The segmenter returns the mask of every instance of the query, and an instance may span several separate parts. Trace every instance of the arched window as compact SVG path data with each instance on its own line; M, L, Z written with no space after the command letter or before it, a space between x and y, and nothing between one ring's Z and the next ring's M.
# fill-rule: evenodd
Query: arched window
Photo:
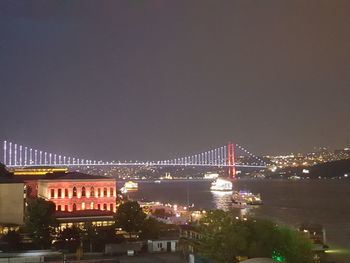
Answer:
M65 189L65 197L68 197L69 196L68 191L68 189Z
M73 187L73 197L76 197L77 195L77 191L76 187Z
M107 204L103 204L103 210L107 210Z
M86 196L86 191L85 187L82 187L82 191L81 196L84 197Z
M90 192L90 196L93 197L95 196L94 189L94 187L91 187Z
M104 188L103 191L103 196L106 197L107 197L107 188Z
M115 205L111 204L110 205L110 211L113 211L113 206Z
M76 211L77 209L75 202L73 205L73 211Z

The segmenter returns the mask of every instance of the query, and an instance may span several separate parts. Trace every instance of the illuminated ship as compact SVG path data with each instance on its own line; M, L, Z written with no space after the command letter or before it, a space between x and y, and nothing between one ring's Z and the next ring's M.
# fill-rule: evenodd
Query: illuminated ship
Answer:
M232 189L233 185L231 181L230 181L226 179L218 178L213 182L212 183L210 189L213 191L232 191Z
M120 190L122 194L125 194L131 191L137 191L138 189L138 183L130 181L126 181L124 185Z
M231 198L233 203L233 206L236 207L240 208L244 208L249 206L262 205L262 200L260 194L254 194L248 191L234 191Z

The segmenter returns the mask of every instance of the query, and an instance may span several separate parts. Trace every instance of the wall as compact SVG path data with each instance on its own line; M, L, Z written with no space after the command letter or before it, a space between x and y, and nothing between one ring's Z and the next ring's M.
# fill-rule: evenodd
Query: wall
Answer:
M148 243L148 251L151 252L167 252L167 243L170 242L171 242L171 252L175 252L176 250L176 244L179 242L176 240L149 240Z
M0 224L16 224L20 225L24 223L24 183L0 183Z

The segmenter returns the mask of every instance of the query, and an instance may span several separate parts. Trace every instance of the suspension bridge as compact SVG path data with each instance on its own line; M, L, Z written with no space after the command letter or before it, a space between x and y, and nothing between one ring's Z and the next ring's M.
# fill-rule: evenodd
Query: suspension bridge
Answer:
M68 156L63 154L50 152L8 141L3 141L3 163L10 168L22 168L34 166L37 167L43 167L47 166L56 167L96 166L175 166L210 167L222 167L228 169L229 177L235 177L236 173L236 168L259 168L263 169L267 167L267 163L259 157L250 152L243 147L237 144L229 143L226 145L222 146L199 153L171 159L151 161L109 161L85 159L76 157Z

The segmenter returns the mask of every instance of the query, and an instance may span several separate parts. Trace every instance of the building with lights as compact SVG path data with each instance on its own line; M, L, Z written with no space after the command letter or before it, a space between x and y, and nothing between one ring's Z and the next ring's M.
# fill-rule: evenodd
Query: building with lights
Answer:
M74 172L70 172L66 169L45 167L46 168L32 168L26 169L16 169L11 177L7 179L12 184L18 182L18 189L15 191L11 191L11 195L17 200L11 203L18 203L18 199L22 198L21 205L17 205L15 210L14 206L0 195L1 200L6 200L8 211L15 211L22 220L12 218L6 222L19 225L23 224L25 201L23 197L23 188L27 193L27 198L42 198L55 204L56 210L56 217L60 224L59 227L62 228L74 226L81 227L87 222L97 226L105 226L114 224L114 215L116 211L117 197L117 187L116 180L117 179ZM2 208L6 208L0 204L0 215L8 217ZM0 194L8 193L0 189ZM19 194L19 188L22 194Z
M38 180L38 197L40 197L55 203L57 211L62 211L73 212L81 210L95 210L116 212L116 180L112 178L108 178L104 177L78 173L66 173L64 174L54 175Z
M5 234L10 230L17 230L19 226L24 223L24 217L25 197L26 199L25 192L25 184L21 182L17 182L6 178L0 178L0 235Z

